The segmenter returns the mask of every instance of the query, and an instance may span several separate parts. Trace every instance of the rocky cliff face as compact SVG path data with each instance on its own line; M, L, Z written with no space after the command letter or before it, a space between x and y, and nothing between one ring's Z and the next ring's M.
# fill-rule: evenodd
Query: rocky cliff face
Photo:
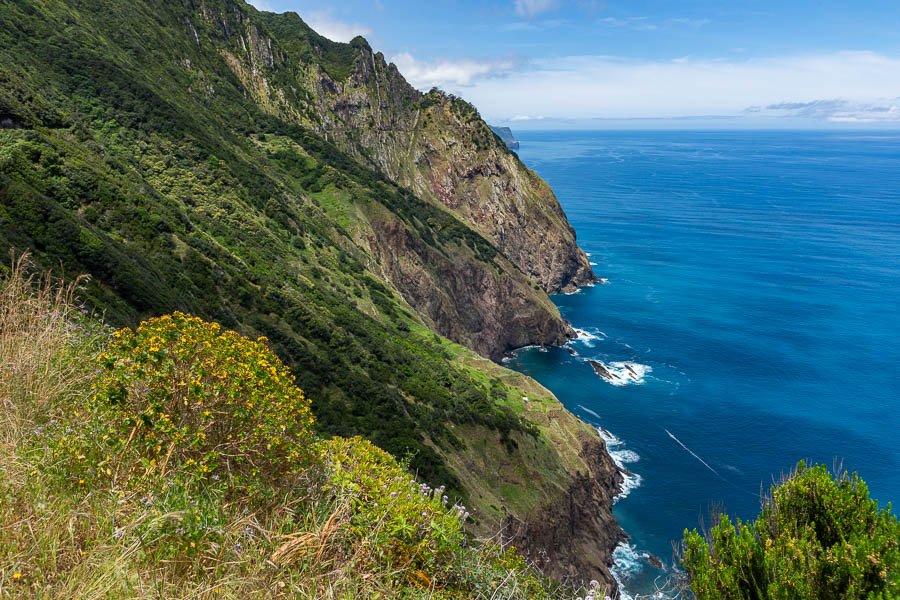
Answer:
M498 535L514 545L548 575L578 585L598 578L614 591L616 583L610 572L613 548L626 538L611 513L614 496L621 490L622 475L607 451L605 443L596 430L582 422L564 408L551 392L530 377L489 366L483 359L478 368L521 390L524 395L513 403L519 413L536 425L540 432L539 440L526 435L514 435L515 451L505 451L496 435L472 428L457 428L456 433L468 441L466 449L447 455L448 462L474 482L471 492L479 531L489 535Z
M481 235L503 255L487 265L454 258L452 269L423 271L420 267L435 266L408 243L396 228L376 226L368 247L378 256L384 275L438 332L497 360L509 349L531 344L558 345L574 334L545 294L571 290L595 280L585 255L575 244L575 234L549 187L517 159L485 124L470 105L436 91L424 96L410 86L396 69L359 37L348 45L334 44L317 35L294 14L277 15L209 2L200 5L200 16L220 37L218 50L255 104L271 114L312 129L360 161L453 216Z
M580 455L587 469L575 473L566 490L541 508L523 519L511 516L504 522L502 530L507 532L514 544L549 576L581 585L586 583L585 577L598 573L608 588L615 589L617 584L610 572L613 562L612 552L616 543L628 539L611 514L612 503L621 486L622 476L608 455L604 442L595 435L583 431L580 437L582 441Z
M574 232L550 187L523 164L491 130L472 106L457 98L435 91L422 95L406 83L394 65L387 65L382 53L373 53L367 45L360 44L355 71L343 82L320 76L316 84L314 101L318 115L327 115L320 128L344 148L354 152L362 159L371 161L397 182L452 211L489 240L548 294L568 292L596 280L585 254L576 244Z
M527 279L499 254L491 264L459 257L451 260L421 242L401 223L392 219L373 216L371 223L373 235L360 243L367 246L387 279L395 286L433 329L495 360L500 360L505 351L533 344L560 345L572 335L570 327L559 318L555 307L529 287Z
M318 422L326 433L367 436L400 457L410 452L433 479L443 477L473 499L479 532L494 533L504 528L553 574L602 578L619 533L608 508L618 480L601 442L543 387L488 360L517 345L562 343L571 332L546 294L590 282L594 277L551 190L500 143L469 104L437 92L421 95L360 38L348 45L327 42L294 16L261 14L239 0L172 2L91 0L75 3L4 3L25 32L2 38L28 41L9 54L0 45L0 120L4 128L0 180L0 242L37 251L47 267L66 261L66 273L91 273L90 302L120 324L176 309L187 310L248 333L268 336L316 402ZM424 325L478 351L480 356L433 335Z
M278 52L248 34L248 40L242 42L256 78L252 87L260 103L304 121L340 146L421 196L447 208L490 241L548 294L573 291L577 287L596 281L585 253L576 245L575 234L550 187L520 162L468 103L437 91L422 94L410 86L393 64L387 64L383 55L374 52L362 38L357 38L347 47L352 49L344 78L325 71L320 63L297 61L293 66L306 91L292 104L289 94L258 78L259 67L279 59ZM268 26L279 27L283 38L305 39L310 33L297 15L262 15ZM245 78L249 75L236 65L235 72ZM294 59L289 52L283 60Z

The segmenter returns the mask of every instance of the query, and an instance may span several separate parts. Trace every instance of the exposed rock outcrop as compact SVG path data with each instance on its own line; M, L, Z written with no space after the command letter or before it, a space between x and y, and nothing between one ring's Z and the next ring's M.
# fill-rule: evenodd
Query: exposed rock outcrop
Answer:
M616 582L610 572L613 562L612 551L617 543L628 539L612 516L610 508L621 484L622 476L607 454L605 444L599 437L583 434L583 445L580 455L588 467L587 471L576 473L566 492L523 520L510 516L504 524L504 529L511 537L513 542L550 577L583 585L598 573L609 589L616 589Z
M574 291L576 287L596 281L586 255L576 244L575 233L551 189L495 136L473 107L460 99L435 91L422 95L407 84L393 64L387 65L382 53L373 53L369 46L360 43L356 69L344 82L319 77L316 98L316 113L323 115L322 131L344 148L375 164L397 182L452 211L490 241L549 294Z

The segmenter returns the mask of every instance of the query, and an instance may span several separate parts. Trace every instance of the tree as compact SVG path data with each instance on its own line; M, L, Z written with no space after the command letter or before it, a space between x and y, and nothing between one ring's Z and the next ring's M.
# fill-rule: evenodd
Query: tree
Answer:
M698 600L795 600L824 599L847 600L886 600L900 597L900 524L890 505L881 511L876 501L869 498L868 486L856 473L831 475L826 467L819 465L809 468L801 461L792 475L774 487L756 522L733 521L725 514L705 537L696 531L686 531L682 542L683 562L692 589Z

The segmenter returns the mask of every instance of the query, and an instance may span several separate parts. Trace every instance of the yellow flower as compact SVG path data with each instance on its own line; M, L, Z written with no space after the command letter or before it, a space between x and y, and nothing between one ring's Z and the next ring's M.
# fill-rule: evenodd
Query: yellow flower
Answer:
M20 579L23 575L22 573L18 572L17 572L13 574L13 579Z

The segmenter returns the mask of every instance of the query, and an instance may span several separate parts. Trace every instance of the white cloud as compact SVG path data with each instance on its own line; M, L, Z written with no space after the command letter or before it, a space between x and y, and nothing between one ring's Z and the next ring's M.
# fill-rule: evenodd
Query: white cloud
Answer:
M348 42L357 36L369 36L373 31L368 27L362 24L345 22L334 18L331 10L324 10L322 11L313 11L306 13L301 13L301 16L307 24L319 34L333 41L340 42Z
M745 113L757 115L769 115L811 119L836 123L900 123L900 97L871 103L839 99L825 99L806 102L791 102L774 104L763 107L756 106L746 109Z
M549 11L558 7L558 0L515 0L515 10L518 15L523 17L530 18L535 16L541 13Z
M497 77L509 72L518 64L512 59L487 60L483 61L469 59L451 60L439 60L431 62L420 61L408 53L400 53L391 59L409 82L418 89L426 90L436 86L451 91L458 87L471 87L478 79Z
M474 103L483 114L495 119L521 115L543 114L550 118L623 118L676 117L688 115L739 115L750 104L765 107L786 102L800 103L819 98L843 98L872 103L879 98L895 98L900 90L900 59L869 52L840 52L829 54L743 60L713 60L684 57L676 60L648 61L601 56L580 56L542 60L507 72L502 80L494 78L471 78L471 87L466 90L466 98ZM861 116L851 111L837 118L855 118Z
M534 117L527 115L515 115L508 120L513 122L534 121L539 121L544 120L544 116L538 116Z

